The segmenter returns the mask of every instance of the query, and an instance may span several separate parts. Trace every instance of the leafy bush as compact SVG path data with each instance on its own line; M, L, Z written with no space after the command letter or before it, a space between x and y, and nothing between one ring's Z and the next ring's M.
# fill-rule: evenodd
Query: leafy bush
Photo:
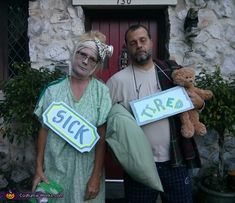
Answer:
M211 74L206 72L206 70L202 70L199 74L196 79L198 86L202 88L207 88L213 91L214 96L213 99L208 101L206 109L203 111L202 118L205 123L206 123L207 127L211 128L217 131L221 135L225 133L225 130L235 135L235 128L234 130L235 120L235 79L231 76L228 78L223 77L220 70L220 66L216 66L215 71Z
M42 67L39 70L31 68L30 63L26 63L18 64L13 64L13 70L17 74L4 83L3 88L4 98L6 99L0 102L0 115L3 119L3 122L0 127L4 137L8 138L10 142L13 142L14 138L20 143L23 139L37 135L40 125L36 117L33 113L37 100L43 88L50 82L57 79L63 75L63 73L57 70L52 72L47 69Z
M224 77L222 74L219 66L215 66L215 72L209 73L205 70L202 70L196 78L197 86L205 89L209 89L213 92L214 96L211 100L207 101L206 107L201 115L200 114L201 120L206 124L207 128L215 130L218 134L219 155L218 159L219 161L219 165L218 169L217 174L214 178L218 180L217 183L219 187L221 182L224 182L225 175L224 166L224 143L225 135L227 134L235 136L235 78L233 74L228 77ZM211 187L215 186L211 181Z

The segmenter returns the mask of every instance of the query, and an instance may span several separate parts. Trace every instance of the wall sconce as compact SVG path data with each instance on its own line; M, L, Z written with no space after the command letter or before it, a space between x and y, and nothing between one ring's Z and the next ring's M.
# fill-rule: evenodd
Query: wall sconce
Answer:
M198 21L198 11L200 11L193 8L190 8L187 13L184 23L184 27L185 37L186 38L190 39L189 38L195 37L197 36L199 32L199 28L197 27Z

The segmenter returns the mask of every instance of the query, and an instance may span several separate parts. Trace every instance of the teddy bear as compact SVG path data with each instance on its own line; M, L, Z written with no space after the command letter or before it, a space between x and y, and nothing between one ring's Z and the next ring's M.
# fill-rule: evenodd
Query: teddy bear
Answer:
M188 93L192 94L196 94L200 96L203 100L207 100L212 99L213 95L212 91L208 90L204 90L196 87L194 86L195 78L195 70L192 68L184 67L177 69L173 70L172 75L171 74L174 84L184 87ZM201 122L199 120L199 111L195 109L194 109L187 111L180 114L180 118L182 126L181 127L181 133L184 137L189 138L193 136L194 134L199 135L205 135L207 132L205 125Z

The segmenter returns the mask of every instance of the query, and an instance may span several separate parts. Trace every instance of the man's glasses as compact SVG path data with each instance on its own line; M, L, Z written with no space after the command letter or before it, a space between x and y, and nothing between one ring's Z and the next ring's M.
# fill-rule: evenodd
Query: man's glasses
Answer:
M88 64L92 67L94 68L97 64L98 62L99 61L94 58L95 57L89 56L85 53L80 51L77 51L76 53L78 57L79 60L86 61L84 60L88 59Z

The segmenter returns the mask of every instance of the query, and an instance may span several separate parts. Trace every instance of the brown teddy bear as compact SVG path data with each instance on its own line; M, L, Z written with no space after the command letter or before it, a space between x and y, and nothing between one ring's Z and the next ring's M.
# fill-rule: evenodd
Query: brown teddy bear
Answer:
M212 91L200 89L194 86L195 78L195 72L193 68L188 68L182 67L184 68L176 69L172 72L172 76L173 82L177 85L184 87L188 93L193 94L197 94L204 100L209 100L213 95ZM193 136L195 134L199 135L203 135L207 133L205 125L199 121L199 114L198 110L194 109L187 111L180 114L180 118L182 126L181 127L181 132L184 137L189 138Z

